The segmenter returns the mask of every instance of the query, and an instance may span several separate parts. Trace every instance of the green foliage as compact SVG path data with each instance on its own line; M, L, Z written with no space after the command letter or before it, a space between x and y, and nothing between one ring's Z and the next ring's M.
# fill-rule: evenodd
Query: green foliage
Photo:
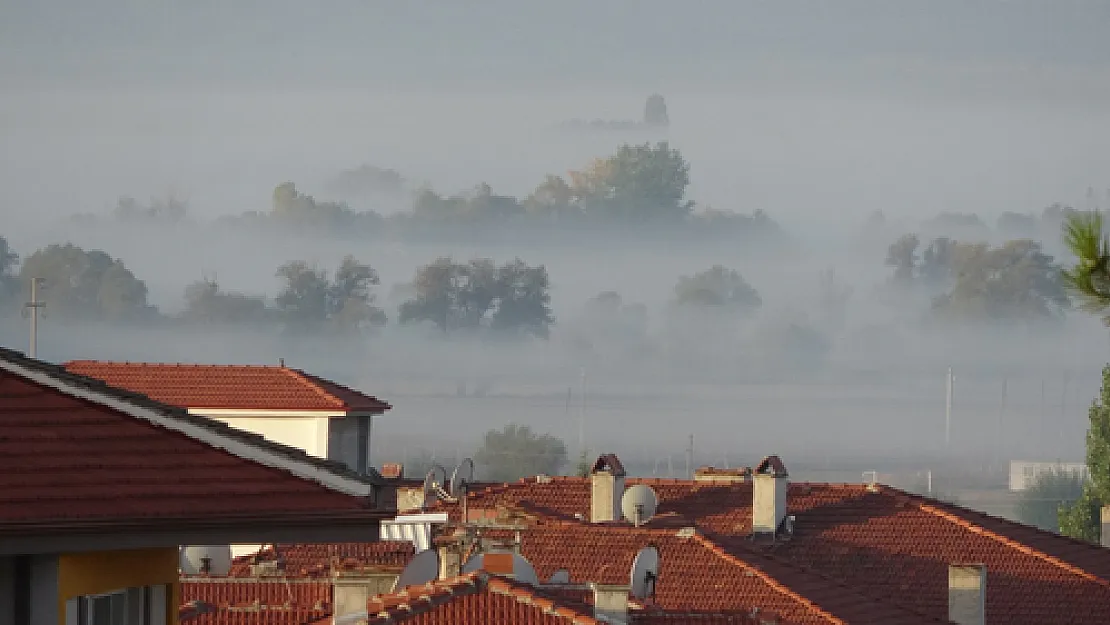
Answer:
M666 141L654 145L622 145L613 156L596 162L584 172L571 172L572 187L578 200L588 214L624 223L640 223L663 220L673 221L687 217L693 207L693 202L684 200L689 181L689 165L678 150L670 148Z
M19 261L19 256L10 246L6 238L0 235L0 309L8 308L17 302L19 294L19 280L16 271Z
M382 325L386 322L385 313L375 305L376 297L371 288L380 284L379 276L373 268L359 262L351 256L346 256L335 273L334 279L330 279L326 271L310 267L305 261L293 261L279 267L276 274L286 285L274 301L289 329L302 332L326 330L341 333L357 333L366 329Z
M483 477L489 480L506 482L540 474L554 475L558 473L566 463L567 455L565 444L559 439L548 434L538 435L527 426L508 424L501 430L490 430L485 435L482 444L474 456L475 464L481 468Z
M1103 369L1103 379L1099 397L1088 410L1089 427L1086 439L1086 461L1090 476L1090 482L1085 486L1083 494L1074 505L1060 509L1060 526L1062 533L1077 538L1097 542L1099 538L1099 510L1105 502L1110 502L1110 364Z
M1076 258L1076 264L1071 268L1063 271L1063 281L1067 289L1080 300L1081 308L1089 312L1102 316L1104 323L1110 326L1110 241L1110 236L1104 230L1104 221L1102 213L1098 212L1069 214L1064 220L1064 241L1068 249Z
M300 193L293 182L286 182L277 186L273 193L271 217L280 225L295 229L300 232L306 229L336 233L344 233L352 231L357 226L379 221L380 217L372 213L355 213L345 204L333 202L318 201L311 196Z
M543 266L530 267L519 259L497 268L490 259L474 259L466 263L457 263L448 257L442 257L417 270L413 283L414 295L400 306L399 315L401 323L428 321L434 323L444 333L455 331L472 331L485 328L500 332L516 332L545 339L554 320L551 314L548 273Z
M675 301L678 305L705 308L714 308L746 314L758 309L762 304L762 299L756 290L736 271L720 265L716 265L692 276L681 276L674 289Z
M180 315L183 322L197 324L224 324L243 325L265 323L274 319L273 311L268 307L265 298L222 291L215 279L205 279L187 286L184 293L186 308Z
M1017 506L1017 517L1021 522L1047 531L1060 532L1060 510L1073 504L1082 497L1084 489L1084 479L1076 473L1064 470L1056 470L1042 473L1033 484L1021 493Z
M1017 321L1033 321L1057 318L1069 305L1069 300L1060 276L1060 272L1052 257L1043 253L1039 243L1029 240L1013 240L993 249L986 244L953 244L949 251L955 282L951 290L935 299L933 309L944 317L965 320Z
M886 265L894 268L893 280L895 284L902 286L908 286L913 284L916 275L917 261L917 249L920 244L919 238L914 234L905 234L894 243L889 246L885 263Z
M23 285L29 285L32 278L42 278L43 298L47 303L48 314L55 314L62 318L119 322L124 321L150 320L158 316L156 309L147 303L147 286L128 270L122 262L99 250L86 251L71 244L49 246L35 252L24 262L20 275Z

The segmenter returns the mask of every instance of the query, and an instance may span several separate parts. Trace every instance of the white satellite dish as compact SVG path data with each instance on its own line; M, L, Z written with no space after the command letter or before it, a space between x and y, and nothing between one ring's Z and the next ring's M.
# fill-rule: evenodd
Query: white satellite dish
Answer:
M397 592L405 587L425 584L437 579L439 575L440 563L437 549L426 549L414 557L404 569L393 585L391 592Z
M452 496L457 498L465 495L465 490L467 486L473 482L474 470L474 464L472 458L464 458L454 470L451 477L449 491Z
M462 574L470 573L481 570L497 574L506 575L520 582L535 585L539 584L538 576L534 568L528 560L517 553L504 551L492 551L484 553L478 553L470 557L460 570ZM502 562L493 563L487 559L490 555L500 560L511 555L511 573Z
M189 575L207 574L217 576L225 576L229 573L232 561L231 545L192 545L182 547L180 555L180 567L182 572Z
M640 526L646 523L655 515L658 504L658 500L654 490L645 485L639 484L627 489L622 496L621 505L623 516L635 525Z
M660 559L658 550L653 546L647 546L639 551L633 562L630 577L630 592L636 599L643 599L654 596L656 584L658 579Z
M424 498L423 506L426 508L436 502L446 485L446 470L440 465L434 464L427 474L423 484Z
M548 584L570 584L570 577L569 572L565 569L559 569L553 573L549 580Z

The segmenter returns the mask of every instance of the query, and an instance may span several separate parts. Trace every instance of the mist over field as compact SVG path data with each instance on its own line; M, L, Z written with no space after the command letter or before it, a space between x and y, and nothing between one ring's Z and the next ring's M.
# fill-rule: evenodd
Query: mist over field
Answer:
M1042 323L933 319L930 293L895 290L887 251L904 234L917 233L921 252L938 236L969 243L1035 238L1058 264L1071 263L1049 205L1091 210L1110 207L1110 53L1103 30L1110 8L1098 3L665 2L432 4L248 2L120 2L13 2L0 6L0 219L0 233L23 260L47 245L67 242L116 257L146 286L146 301L168 319L186 310L185 288L206 277L226 292L275 299L284 288L276 268L295 259L333 272L349 254L377 271L376 302L390 321L356 336L294 335L268 324L107 323L51 313L49 293L39 341L40 357L287 364L358 386L396 406L375 424L375 462L427 448L447 456L469 453L485 431L514 421L559 436L576 455L581 418L588 448L653 458L679 454L693 433L698 464L751 463L769 452L813 462L946 456L991 465L1014 459L1081 459L1089 406L1110 353L1110 335L1096 317L1073 309ZM665 142L690 165L685 197L699 216L707 209L768 216L775 226L700 235L666 225L641 229L517 225L494 218L463 230L448 224L418 236L387 219L410 214L421 189L472 198L478 185L523 202L550 174L568 178L629 145ZM545 266L554 323L546 340L450 335L421 324L400 325L398 311L418 268L444 256ZM676 282L717 265L737 270L761 301L745 314L676 308ZM379 216L357 227L271 229L264 220L275 207L275 186L293 181L299 194ZM188 208L183 219L118 219L124 196L143 204L175 196ZM13 306L0 323L0 344L25 350L28 326ZM646 97L665 95L669 125L639 127ZM944 444L946 368L956 373L951 445ZM609 318L587 312L587 301L610 290L621 297ZM831 305L823 287L850 291ZM349 174L365 165L378 178ZM1028 215L1017 227L1004 213Z

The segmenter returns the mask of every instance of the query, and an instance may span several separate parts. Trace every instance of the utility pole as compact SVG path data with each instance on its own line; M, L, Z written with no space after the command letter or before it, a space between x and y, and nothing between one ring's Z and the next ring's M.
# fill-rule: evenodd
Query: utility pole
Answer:
M690 433L689 438L688 447L686 451L686 471L687 479L693 479L693 464L694 442L694 435Z
M46 307L44 302L38 301L38 286L43 279L35 276L31 281L30 288L30 301L25 303L24 307L29 313L30 323L29 358L37 358L37 338L39 309Z
M996 462L1001 468L1002 464L1001 453L1004 446L1002 441L1003 425L1004 418L1007 406L1008 382L1008 378L1003 378L1002 392L998 417L996 427L995 448Z
M945 428L945 446L947 450L950 446L951 418L953 399L953 382L954 380L951 367L947 369L946 384L946 405Z
M586 452L585 442L584 427L586 404L586 370L584 366L580 371L581 381L581 390L579 422L578 442L581 456L585 456Z

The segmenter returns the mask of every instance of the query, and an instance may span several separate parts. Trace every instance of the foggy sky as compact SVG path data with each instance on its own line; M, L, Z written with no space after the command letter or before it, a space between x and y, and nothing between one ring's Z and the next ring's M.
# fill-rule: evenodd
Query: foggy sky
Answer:
M1002 211L1035 212L1056 201L1082 206L1087 188L1110 189L1110 49L1106 36L1110 5L1103 2L768 2L575 1L525 4L501 0L472 3L260 0L187 2L6 0L0 3L0 230L24 256L50 242L69 240L118 255L150 288L152 302L172 313L186 284L214 272L228 289L274 295L274 266L296 257L331 265L350 252L382 272L384 291L439 254L478 255L548 264L558 319L572 321L586 298L611 288L659 313L675 280L717 262L734 265L765 295L767 317L795 313L811 304L797 293L831 265L858 290L851 324L856 331L893 318L868 295L885 278L883 242L862 245L857 237L865 215L880 209L895 220L892 232L913 230L919 220L943 211L977 213L990 225ZM396 169L409 179L451 194L488 181L496 192L524 196L549 173L561 173L613 152L627 138L616 134L568 135L553 128L569 119L639 119L648 93L666 96L672 123L665 136L691 162L691 198L704 206L741 211L765 210L808 247L789 262L679 248L650 254L617 247L590 255L567 250L479 249L462 242L452 246L377 246L321 241L259 240L195 231L168 233L80 230L59 220L75 213L108 213L121 195L146 199L172 190L185 197L198 220L269 208L273 187L286 179L325 200L324 181L361 163ZM963 452L990 450L998 391L1007 363L1038 354L1013 405L1026 421L1007 442L1017 453L1074 456L1082 449L1083 403L1093 395L1107 347L1096 321L1074 315L1064 339L983 337L962 351L915 333L875 354L842 349L844 370L873 368L909 353L906 378L852 398L763 388L741 403L708 395L614 408L594 425L607 441L620 442L623 413L651 417L645 441L680 440L691 423L704 438L734 418L738 427L729 445L806 450L818 441L784 436L807 428L829 449L913 449L925 437L935 445L945 364L978 368L980 400ZM127 357L163 360L274 361L290 348L261 340L174 338L130 342L126 336L56 331L42 340L51 357ZM543 407L467 408L474 432L526 414L572 441L560 393L577 384L579 366L563 353L490 354L484 364L499 376L529 372L502 386L558 395ZM448 394L469 353L409 342L408 334L391 336L370 355L352 356L339 367L321 352L304 360L404 397L408 373L446 362L426 386ZM427 398L399 404L392 434L423 432L451 406ZM599 376L595 383L638 393L663 383L641 372L639 381ZM1072 405L1058 438L1042 434L1046 412L1061 413ZM3 343L22 346L24 328L20 322L0 327ZM1042 403L1038 380L1058 385ZM1061 381L1065 365L1076 369L1070 388Z

